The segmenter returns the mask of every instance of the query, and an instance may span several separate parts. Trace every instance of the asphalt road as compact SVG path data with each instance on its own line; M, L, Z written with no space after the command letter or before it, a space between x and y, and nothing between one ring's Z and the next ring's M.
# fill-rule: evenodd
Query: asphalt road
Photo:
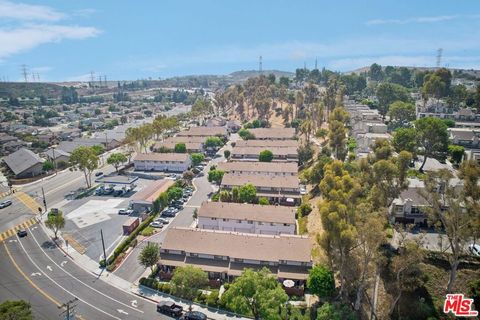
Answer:
M0 278L0 299L22 299L31 302L35 317L39 319L61 319L59 305L75 298L79 299L75 304L76 314L84 319L169 319L156 312L155 304L132 294L123 291L107 283L79 267L59 250L50 240L41 227L36 226L29 229L27 237L22 238L14 237L2 244L0 248L0 253L5 258L0 260L0 268L3 274Z

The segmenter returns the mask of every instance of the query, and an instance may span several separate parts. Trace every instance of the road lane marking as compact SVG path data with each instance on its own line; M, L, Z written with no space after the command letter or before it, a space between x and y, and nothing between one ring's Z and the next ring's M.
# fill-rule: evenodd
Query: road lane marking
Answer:
M12 263L19 273L39 292L52 302L58 307L59 307L63 304L61 304L56 300L39 287L20 269L10 252L6 244L4 242L5 251L6 249L7 254L12 262Z
M15 197L20 201L29 209L35 214L39 214L39 212L38 208L42 208L43 207L31 197L27 194L25 192L19 191L14 194Z
M131 303L132 307L138 308L136 307L138 307L138 303L137 300L132 300Z
M33 272L35 273L31 273L32 278L33 277L37 276L41 276L41 273L39 272Z
M73 279L80 283L91 290L111 300L112 301L122 305L135 311L139 312L143 314L144 312L141 310L134 308L129 305L122 302L113 298L94 288L85 283L74 276L69 272L63 268L58 265L43 249L40 245L33 233L32 232L32 237L35 242L40 249L49 260L61 270L68 275Z
M26 229L33 225L37 223L37 222L36 218L31 218L19 224L0 234L0 242L5 240L15 235L18 230L22 229ZM18 240L14 239L13 239L8 242L15 242Z
M52 267L48 265L47 264L47 268L46 266L47 270L49 270L51 273L53 271Z
M117 311L121 314L129 315L128 314L128 313L121 309L117 309Z
M79 301L83 302L84 303L94 309L117 320L121 320L121 319L110 314L110 313L103 310L78 297L74 294L63 287L57 282L48 275L48 274L44 273L45 277L47 277L50 281L56 285L64 291L73 297L77 297ZM37 269L41 270L40 268L31 257L27 252L21 241L19 243L22 249L28 258L31 262ZM38 243L35 239L35 241L38 246ZM59 306L62 304L58 304Z
M60 265L61 265L62 269L64 267L67 262L68 261L62 261Z

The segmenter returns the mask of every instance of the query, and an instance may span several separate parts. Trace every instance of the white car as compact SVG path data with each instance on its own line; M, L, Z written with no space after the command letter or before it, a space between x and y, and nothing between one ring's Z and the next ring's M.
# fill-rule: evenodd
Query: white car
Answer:
M480 245L478 244L470 244L468 247L468 248L472 255L476 256L480 256Z
M153 221L155 222L150 223L150 226L154 228L163 228L163 223L162 223L158 221Z
M0 208L4 208L9 206L12 205L12 201L10 200L6 200L0 203Z
M302 195L308 194L307 193L307 191L306 186L301 185L299 188L301 196Z

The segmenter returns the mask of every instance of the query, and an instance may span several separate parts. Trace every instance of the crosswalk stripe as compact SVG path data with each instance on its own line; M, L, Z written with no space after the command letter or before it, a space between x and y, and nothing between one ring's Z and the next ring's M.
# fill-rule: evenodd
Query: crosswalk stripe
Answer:
M37 223L36 219L35 218L31 218L31 219L25 221L19 224L0 234L0 242L2 242L16 234L17 231L21 229L25 229Z

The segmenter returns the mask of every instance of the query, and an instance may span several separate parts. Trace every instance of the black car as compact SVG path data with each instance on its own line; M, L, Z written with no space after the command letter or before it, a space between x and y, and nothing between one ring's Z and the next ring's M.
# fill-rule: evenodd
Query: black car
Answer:
M157 312L177 318L181 316L183 311L183 307L177 305L173 302L169 301L159 301L157 305Z
M21 229L17 231L18 238L19 237L24 237L28 235L26 230L25 229Z
M113 196L116 197L122 196L124 192L124 191L120 189L121 190L116 190L113 192Z
M182 319L187 320L207 320L207 316L204 313L196 311L189 311L191 312L186 312L182 318Z

